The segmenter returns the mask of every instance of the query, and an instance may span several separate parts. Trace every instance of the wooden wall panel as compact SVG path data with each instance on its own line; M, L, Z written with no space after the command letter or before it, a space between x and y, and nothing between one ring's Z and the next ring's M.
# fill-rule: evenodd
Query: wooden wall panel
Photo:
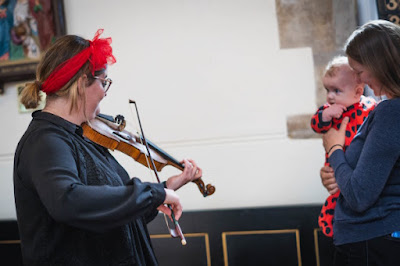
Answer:
M306 205L302 206L289 206L241 209L202 211L185 212L179 222L181 226L187 241L187 246L182 246L179 239L170 238L163 215L159 215L154 221L149 224L149 229L156 254L161 266L214 265L234 266L239 265L263 265L328 266L332 265L333 251L332 241L324 236L317 226L317 218L321 207L317 205ZM0 221L0 251L1 265L22 265L17 224L16 221Z

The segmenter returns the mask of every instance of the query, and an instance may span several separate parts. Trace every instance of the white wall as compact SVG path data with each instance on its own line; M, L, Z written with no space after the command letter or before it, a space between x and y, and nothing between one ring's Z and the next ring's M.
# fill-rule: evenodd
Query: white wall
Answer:
M319 181L319 168L323 165L324 153L321 140L292 140L287 137L286 126L286 116L296 114L315 112L315 91L312 56L310 48L283 50L279 49L279 35L274 0L226 0L210 1L183 0L113 1L99 0L95 1L67 0L64 2L68 33L80 35L91 39L98 28L105 28L104 37L113 37L113 48L118 62L109 68L109 76L115 81L102 105L102 112L113 115L121 113L133 124L136 119L128 103L129 98L137 101L146 135L179 160L185 157L195 159L204 171L203 180L216 186L216 194L204 199L192 183L179 191L185 210L232 208L313 203L322 203L327 195ZM30 120L29 114L18 114L15 83L6 85L6 92L0 99L1 123L9 128L1 132L0 151L0 219L15 217L12 192L12 157L17 142ZM148 170L120 153L114 152L116 156L132 175L151 181L151 177ZM161 173L162 178L178 173L176 169L166 167Z

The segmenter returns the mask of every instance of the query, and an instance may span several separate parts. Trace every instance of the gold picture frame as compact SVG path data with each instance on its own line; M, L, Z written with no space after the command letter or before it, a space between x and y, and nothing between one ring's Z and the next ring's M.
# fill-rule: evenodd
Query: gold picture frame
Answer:
M12 56L6 56L0 61L0 94L4 94L4 83L9 82L34 79L35 77L37 65L39 61L39 58L34 59L26 57L12 60ZM58 37L66 34L65 18L64 13L64 4L63 0L38 0L34 10L43 17L47 19L46 23L53 22L54 26L54 31L50 38L53 40ZM3 33L9 33L9 35L5 34L5 38L9 38L9 52L11 48L17 40L20 41L26 40L26 36L23 38L18 38L17 34L18 30L15 20L15 14L17 5L12 6L8 3L15 3L15 1L9 1L5 0L0 6L0 12L3 12L3 16L0 20L8 18L14 22L7 25L9 31L3 31ZM18 0L17 3L23 4L28 5L28 0ZM46 16L47 13L42 14L39 12L48 10L51 17ZM42 45L42 39L40 37L40 31L38 30L39 34L38 39ZM39 29L40 23L36 23L37 29ZM44 47L40 52L42 52L48 47ZM26 47L22 47L24 52ZM31 12L32 7L27 13ZM10 6L5 5L5 3L9 4ZM8 45L5 41L3 44ZM24 32L23 28L20 32ZM50 42L45 43L49 44Z

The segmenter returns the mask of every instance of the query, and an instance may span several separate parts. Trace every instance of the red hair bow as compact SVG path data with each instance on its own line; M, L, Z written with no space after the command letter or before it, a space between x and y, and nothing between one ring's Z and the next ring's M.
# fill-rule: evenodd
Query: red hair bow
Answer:
M107 64L109 65L114 64L116 60L112 53L112 50L111 46L112 40L110 37L106 38L98 38L103 33L104 29L99 29L96 33L92 41L89 40L90 46L83 50L71 58L59 65L50 75L43 83L41 87L42 91L48 94L54 93L63 87L79 70L89 59L91 72L94 76L94 72L105 68Z

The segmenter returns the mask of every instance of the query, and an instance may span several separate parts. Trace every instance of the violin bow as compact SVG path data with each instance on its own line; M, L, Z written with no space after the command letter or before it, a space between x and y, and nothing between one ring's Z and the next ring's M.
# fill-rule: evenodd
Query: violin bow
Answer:
M141 131L142 137L143 142L145 146L152 166L158 183L161 183L160 179L157 172L154 161L151 155L149 146L145 137L143 129L141 123L137 106L136 102L132 100L128 100L130 104L134 104L136 111L137 116L139 125ZM166 204L171 211L171 217L175 227L175 229L173 229L169 227L167 219L165 218L167 225L168 228L172 237L175 238L180 237L181 239L181 243L182 245L186 245L186 240L183 234L180 226L178 222L175 217L173 210L170 204Z

